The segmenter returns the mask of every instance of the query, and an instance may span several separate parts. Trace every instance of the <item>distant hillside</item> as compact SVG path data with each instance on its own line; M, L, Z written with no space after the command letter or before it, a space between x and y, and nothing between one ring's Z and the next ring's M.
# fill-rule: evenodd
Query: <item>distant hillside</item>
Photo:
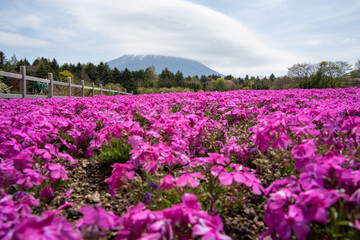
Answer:
M144 70L150 66L154 64L157 74L159 74L167 67L171 72L175 73L179 70L183 73L184 77L197 75L199 76L203 75L207 76L212 74L224 76L224 75L217 72L204 65L199 62L193 60L182 58L176 57L172 57L156 55L123 55L123 56L113 60L107 62L110 68L118 68L119 70L123 70L127 67L130 71L143 69Z

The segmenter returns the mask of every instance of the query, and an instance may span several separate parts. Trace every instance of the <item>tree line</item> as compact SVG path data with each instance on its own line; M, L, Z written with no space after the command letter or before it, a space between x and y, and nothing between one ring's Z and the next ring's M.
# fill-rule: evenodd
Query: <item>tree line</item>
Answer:
M73 83L79 84L82 79L87 84L93 82L97 85L101 84L106 88L110 85L113 90L118 87L123 91L138 93L164 92L199 91L225 91L243 89L277 89L300 88L328 88L345 87L358 84L358 78L360 78L360 58L355 64L355 69L352 70L351 65L346 62L338 61L334 62L330 61L324 61L316 64L304 63L295 64L288 68L288 72L286 76L277 77L273 74L264 77L256 76L234 77L230 75L224 77L219 75L185 76L178 70L175 74L165 67L158 75L154 66L150 66L144 70L131 71L127 68L120 70L116 68L111 69L107 63L101 62L97 65L89 62L85 64L80 62L76 64L69 63L59 64L55 58L51 59L40 57L36 59L31 63L25 58L18 60L14 54L9 60L1 50L0 53L0 69L9 72L20 72L20 66L26 66L28 76L29 75L42 78L46 78L49 72L54 73L54 80L66 82L68 77L72 78ZM12 84L11 80L5 78L1 80L8 85Z

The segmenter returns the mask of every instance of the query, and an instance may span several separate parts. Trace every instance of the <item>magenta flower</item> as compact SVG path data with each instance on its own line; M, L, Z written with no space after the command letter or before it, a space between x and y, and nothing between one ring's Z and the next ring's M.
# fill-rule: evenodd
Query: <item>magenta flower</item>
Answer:
M164 189L168 190L172 189L174 185L175 179L173 176L174 175L168 174L170 175L167 175L161 180L159 188L162 189L166 188Z
M316 151L316 147L312 139L307 139L300 145L295 145L292 151L292 155L294 158L295 159L300 160L312 157L315 153Z
M52 181L55 182L59 179L65 180L65 182L68 178L67 174L68 172L64 167L57 163L58 164L49 164L48 163L47 168L50 172L50 176Z
M248 187L252 187L253 190L255 194L260 195L261 195L264 190L264 188L260 185L261 181L256 178L256 176L249 172L239 172L235 171L231 172L230 173L225 170L219 174L219 180L221 184L225 185L229 185L233 184L233 181L237 181L236 182L245 184Z
M295 165L295 166L298 171L302 171L312 157L314 157L316 151L316 147L312 139L306 139L303 144L294 146L292 153L293 158L296 160Z
M39 185L43 182L42 181L46 179L46 177L40 174L32 169L28 168L27 168L23 170L24 174L24 175L19 178L16 183L20 185L22 184L24 187L25 188L31 188L35 185Z
M317 221L321 223L325 223L328 219L328 215L329 215L325 208L327 208L333 205L338 199L339 198L337 193L336 190L333 190L329 191L325 189L313 189L304 193L302 201L305 203L310 205L310 207L308 211L308 218L311 220L315 219Z
M109 185L109 191L112 196L116 195L116 190L121 186L125 184L125 180L133 180L135 177L135 172L133 171L128 171L133 168L133 166L129 164L122 164L116 163L112 165L114 169L111 176L105 180Z
M187 193L185 193L182 197L182 201L185 205L188 208L196 210L200 210L201 209L201 205L197 202L197 198L196 195Z
M67 240L78 240L82 239L79 232L73 228L71 223L66 221L65 217L56 217L59 213L55 211L44 211L41 216L35 216L31 215L21 221L14 229L13 240L32 239L39 239L56 240L60 239Z
M274 142L272 146L274 149L278 149L285 150L288 146L289 145L291 144L291 141L288 136L281 136L277 138Z
M85 226L89 226L91 225L96 226L100 229L113 229L115 226L115 221L116 223L118 217L111 212L112 211L107 211L101 207L95 208L94 208L90 206L85 206L80 210L84 215L83 219L78 220L77 225L79 227Z
M196 188L199 184L199 182L193 178L198 178L202 179L203 177L203 175L199 172L195 172L197 173L186 173L182 175L175 180L175 182L179 187L183 187L187 185L189 183L192 188Z
M305 168L305 172L301 173L300 176L300 180L299 182L304 190L308 190L314 187L322 187L323 185L323 180L328 170L328 169L320 165L307 164Z
M153 223L149 226L149 230L150 234L146 237L142 236L142 239L150 239L148 240L157 239L174 239L174 230L172 225L172 221L169 219L161 219ZM155 235L149 235L151 234L157 234Z
M50 186L46 186L40 191L40 195L41 197L50 199L54 198L55 195L54 194L53 190Z
M48 162L52 160L52 157L46 149L37 149L34 151L34 155L37 157L42 157L44 159Z
M354 228L358 230L359 232L360 230L360 224L358 220L355 220L354 224Z
M226 164L228 164L230 160L228 159L230 158L225 157L221 154L215 153L208 153L209 158L207 159L209 159L209 163L211 163L213 165L221 165L226 166Z
M279 235L281 239L290 239L291 233L292 229L293 230L296 237L300 240L306 239L307 236L310 231L310 227L308 225L300 207L296 205L290 205L289 207L288 214L286 214L284 219L280 223L276 229L276 231Z
M211 216L211 220L205 219L207 220L200 219L199 223L194 225L192 229L194 235L198 236L202 236L201 240L230 240L231 238L223 233L223 223L220 216L216 215L212 217Z

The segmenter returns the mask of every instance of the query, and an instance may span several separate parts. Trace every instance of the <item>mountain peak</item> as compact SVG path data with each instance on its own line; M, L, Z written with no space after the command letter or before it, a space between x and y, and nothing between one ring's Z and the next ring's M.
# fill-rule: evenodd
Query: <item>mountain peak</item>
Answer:
M178 71L182 72L184 76L193 76L197 75L199 76L203 75L207 76L212 74L217 75L224 76L197 61L178 57L165 56L161 55L141 55L127 54L115 59L107 62L110 68L117 68L120 70L127 68L132 71L140 70L142 69L144 70L153 64L158 74L167 67L171 72L175 73Z

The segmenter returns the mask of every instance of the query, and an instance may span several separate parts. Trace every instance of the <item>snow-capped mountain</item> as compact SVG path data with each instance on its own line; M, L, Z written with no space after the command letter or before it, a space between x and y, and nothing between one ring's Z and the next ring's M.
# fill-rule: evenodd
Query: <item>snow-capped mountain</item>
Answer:
M144 70L153 64L158 75L163 69L167 68L175 74L178 70L182 72L185 77L198 75L199 77L202 75L208 76L214 74L224 76L197 61L192 60L183 58L157 55L124 55L116 59L107 62L110 68L116 68L123 71L126 67L130 70L138 70L142 69Z

